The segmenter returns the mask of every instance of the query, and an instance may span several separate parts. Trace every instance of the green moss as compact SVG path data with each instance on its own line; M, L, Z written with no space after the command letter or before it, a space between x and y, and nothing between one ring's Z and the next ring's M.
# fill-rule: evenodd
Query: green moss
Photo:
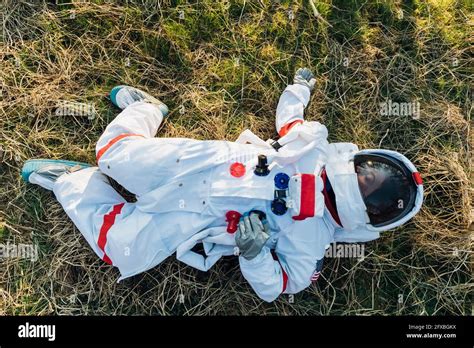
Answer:
M428 1L416 1L417 10L416 14L418 15L417 22L420 27L432 33L451 45L463 47L468 45L468 38L470 31L465 26L467 19L463 13L472 12L472 5L465 1L445 0L432 0Z
M255 25L255 21L250 21L242 24L239 28L239 32L240 36L244 42L250 46L255 45L257 45L261 38L262 32L263 34L263 29L261 26Z
M399 15L399 9L397 9L392 1L378 1L367 5L364 9L370 22L379 22L385 25L389 26L393 24L397 15Z
M183 51L189 51L189 47L191 43L191 37L190 33L184 25L180 23L176 22L172 20L166 20L163 24L164 30L165 28L166 36L170 42L177 46Z
M236 94L241 90L242 86L245 76L249 74L249 69L246 64L236 57L237 58L229 58L223 59L216 64L211 67L210 76L215 76L215 77L210 84L210 89L217 90L223 88L232 94Z
M278 11L272 15L271 23L269 27L269 29L270 33L279 37L283 37L287 31L288 26L290 21L288 14L283 11Z
M332 32L335 38L342 43L346 41L355 42L359 41L360 37L362 34L359 29L362 23L363 19L361 11L366 1L358 0L335 0L333 3L333 9L330 13L329 20L333 25Z
M228 35L226 22L223 11L215 8L209 5L199 10L197 10L194 16L190 20L186 21L188 29L191 31L191 36L193 40L198 41L211 41L216 38L222 35Z

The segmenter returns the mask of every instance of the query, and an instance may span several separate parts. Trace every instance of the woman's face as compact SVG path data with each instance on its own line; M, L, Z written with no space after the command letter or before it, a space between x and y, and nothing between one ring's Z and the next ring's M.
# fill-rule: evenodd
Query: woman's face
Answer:
M364 197L368 196L380 187L386 178L386 173L380 169L372 167L372 162L368 161L360 165L357 165L355 170L357 174L359 187L361 192Z

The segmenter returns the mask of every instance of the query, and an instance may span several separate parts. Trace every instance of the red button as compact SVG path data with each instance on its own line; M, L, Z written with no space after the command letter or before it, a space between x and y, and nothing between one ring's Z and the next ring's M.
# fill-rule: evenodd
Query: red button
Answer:
M242 177L245 173L246 170L244 165L243 164L239 162L234 162L230 167L230 172L232 176L237 177Z
M227 228L227 232L230 233L234 233L236 232L238 227L238 223L240 219L241 215L239 212L235 211L228 211L226 214L226 222L228 222Z

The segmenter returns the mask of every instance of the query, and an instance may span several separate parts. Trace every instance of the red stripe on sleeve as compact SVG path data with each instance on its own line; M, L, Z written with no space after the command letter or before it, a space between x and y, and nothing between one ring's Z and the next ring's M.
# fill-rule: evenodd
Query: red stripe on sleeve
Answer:
M291 128L297 124L303 123L303 120L299 119L300 120L296 120L287 124L282 127L281 128L278 132L279 136L282 137L286 135L290 130Z
M292 217L295 220L303 220L309 217L313 217L315 210L315 176L312 174L301 174L301 182L300 215Z
M107 234L108 232L115 222L116 216L121 213L121 211L125 203L121 203L114 206L113 207L112 211L105 215L104 214L104 219L99 233L98 244L99 248L104 252L103 260L107 263L112 265L112 261L106 254L105 250L105 246L107 242Z
M287 274L281 265L281 264L276 253L273 251L272 250L272 255L273 259L279 263L282 273L283 282L283 286L282 293L286 290L288 281L288 276Z

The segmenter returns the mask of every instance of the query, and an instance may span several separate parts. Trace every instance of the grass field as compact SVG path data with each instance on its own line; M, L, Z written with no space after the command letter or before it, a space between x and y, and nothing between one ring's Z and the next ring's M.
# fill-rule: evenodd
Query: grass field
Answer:
M0 49L0 244L31 244L39 246L38 261L0 257L0 314L26 315L67 314L155 314L380 315L472 315L472 241L472 136L470 132L473 73L473 11L469 0L331 0L315 1L323 20L315 17L308 1L233 0L95 1L58 1L3 1L0 7L3 25ZM275 137L274 116L279 95L300 66L310 67L317 76L317 84L305 119L323 122L328 128L331 141L355 142L362 148L380 147L404 152L415 163L424 178L425 203L421 212L403 227L383 234L380 239L365 246L365 259L328 258L319 282L293 298L283 296L269 305L256 296L241 275L235 257L222 260L208 273L200 272L170 259L154 269L117 284L118 272L96 257L49 191L22 182L19 173L25 159L41 157L95 162L94 146L101 133L118 112L105 97L114 84L130 84L144 89L166 101L172 111L159 136L234 140L247 127L263 138ZM55 109L63 101L93 103L97 117L57 116ZM420 117L381 115L381 102L419 102Z

